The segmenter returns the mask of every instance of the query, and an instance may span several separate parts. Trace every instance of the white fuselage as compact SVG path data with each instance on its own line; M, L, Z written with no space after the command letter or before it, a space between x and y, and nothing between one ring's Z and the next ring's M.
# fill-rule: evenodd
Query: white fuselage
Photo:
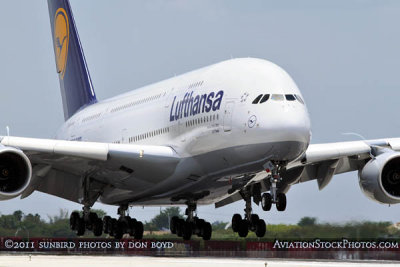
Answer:
M310 122L307 110L299 90L294 82L287 73L275 64L261 59L244 58L225 61L160 82L127 93L89 106L79 111L62 126L57 135L57 139L132 144L164 145L172 147L182 159L194 159L197 165L187 164L187 168L195 168L186 172L181 170L169 178L171 182L169 187L156 184L146 191L135 192L135 188L129 188L130 193L122 197L136 199L141 203L151 202L155 204L163 203L173 195L198 187L203 189L207 187L204 183L209 184L210 192L204 199L204 203L220 198L222 193L227 191L217 189L218 185L212 182L224 177L244 173L261 171L264 163L269 160L292 161L304 153L310 143ZM101 201L111 204L121 200L116 192L105 192ZM268 95L269 99L263 103L253 104L258 95ZM195 173L199 178L195 182L185 179L188 173Z

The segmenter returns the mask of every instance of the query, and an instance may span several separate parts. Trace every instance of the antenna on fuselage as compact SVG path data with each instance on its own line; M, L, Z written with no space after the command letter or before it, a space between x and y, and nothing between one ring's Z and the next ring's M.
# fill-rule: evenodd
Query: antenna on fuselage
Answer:
M6 126L6 130L8 138L10 135L10 130L9 126Z

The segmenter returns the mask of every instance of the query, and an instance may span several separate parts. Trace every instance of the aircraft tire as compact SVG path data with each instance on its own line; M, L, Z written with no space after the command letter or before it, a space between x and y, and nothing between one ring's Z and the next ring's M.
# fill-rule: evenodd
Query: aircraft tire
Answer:
M266 225L264 220L260 219L259 219L256 224L256 227L255 232L257 237L264 237L266 232Z
M203 237L204 235L204 229L205 229L204 227L206 223L205 220L201 219L197 219L195 222L195 227L193 231L198 237Z
M89 230L93 230L94 226L94 225L96 222L98 218L97 214L93 212L90 212L88 217L88 221L86 223L86 228Z
M112 236L114 236L117 231L118 223L118 222L115 218L111 218L110 223L109 235Z
M238 233L240 237L246 237L248 234L248 221L244 219L242 220L241 220L239 228Z
M284 211L286 208L287 202L286 195L283 193L278 193L277 196L277 200L278 202L276 203L276 207L278 211Z
M238 232L241 224L242 218L240 214L234 214L232 218L232 229L234 232Z
M177 236L182 237L183 235L183 225L185 221L183 219L179 219L177 222L177 226L176 231Z
M136 221L135 225L135 229L134 238L138 240L143 238L144 227L142 222L140 221Z
M184 240L190 240L192 235L192 226L191 222L185 221L184 223L183 221L182 228L183 228L182 231L182 236Z
M271 209L272 205L272 197L270 193L264 193L261 198L261 205L263 210L265 211L269 211Z
M256 229L257 224L259 220L260 220L258 215L256 214L251 214L250 221L250 229L253 231L257 230Z
M83 218L79 218L77 221L77 235L79 236L83 236L85 232L85 222Z
M116 239L120 239L122 238L124 233L123 231L124 227L124 223L121 221L117 221L115 228L114 237Z
M136 233L137 223L138 223L136 219L132 218L128 218L128 231L130 236L133 237L134 237L135 233Z
M209 222L205 222L202 226L203 226L202 229L202 236L203 240L205 240L206 241L211 239L212 231L212 227L210 223Z
M74 211L76 212L72 212L70 216L70 229L73 230L77 230L77 226L79 218L80 218L79 213L79 212Z
M177 216L173 216L170 221L170 230L172 234L176 234L177 233L177 229L179 217Z
M93 221L93 234L97 237L102 235L103 225L103 221L99 218L98 217L94 223Z
M111 230L112 227L111 222L111 217L109 216L105 216L103 219L103 231L105 234L109 234Z

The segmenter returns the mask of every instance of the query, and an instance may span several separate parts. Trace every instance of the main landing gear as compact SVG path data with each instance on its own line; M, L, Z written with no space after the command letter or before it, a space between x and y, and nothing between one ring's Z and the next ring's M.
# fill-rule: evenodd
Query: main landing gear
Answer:
M234 214L232 218L232 227L233 231L238 233L240 237L246 237L249 231L254 231L257 237L264 237L266 230L266 225L264 220L260 219L257 214L252 214L251 200L251 196L246 193L244 197L246 202L245 214L243 220L240 214Z
M261 195L261 191L260 186L248 186L241 189L240 193L246 204L245 213L243 219L240 214L234 214L232 218L232 227L233 231L238 233L240 237L246 237L249 231L254 231L257 237L263 237L266 232L266 225L264 220L260 219L257 214L252 214L251 200L252 196L254 201L257 205L261 202L262 209L265 211L270 211L272 204L275 204L278 211L285 211L287 202L285 193L279 192L277 186L281 181L280 173L285 166L283 162L269 162L264 166L267 171L272 173L266 179L266 186L270 188L270 192Z
M194 215L197 208L196 202L188 202L187 204L188 206L185 213L187 215L187 219L185 220L176 216L172 217L170 221L170 227L171 233L183 238L185 240L190 240L192 235L196 235L203 238L203 240L210 240L212 233L212 227L210 223L205 221L206 220L201 219Z
M96 213L90 212L90 208L84 207L83 210L83 216L81 217L79 213L80 212L72 212L70 216L70 229L76 231L77 235L80 236L84 235L85 231L88 230L93 231L94 236L101 236L103 231L103 223L102 219L100 219Z
M120 216L118 220L109 216L105 216L103 220L98 217L96 213L90 212L90 208L85 206L83 209L83 216L81 217L78 212L73 212L70 217L70 229L76 231L78 236L83 236L86 230L92 231L95 236L100 236L104 233L112 236L117 239L121 239L124 234L128 234L136 239L143 239L143 223L137 220L126 215L127 206L123 205L118 208L118 213Z

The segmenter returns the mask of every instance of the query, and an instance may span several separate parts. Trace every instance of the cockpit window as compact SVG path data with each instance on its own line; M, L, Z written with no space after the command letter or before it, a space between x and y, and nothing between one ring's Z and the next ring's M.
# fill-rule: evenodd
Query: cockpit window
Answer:
M284 96L281 94L272 94L271 96L271 100L279 101L283 101L284 100Z
M286 94L285 96L286 100L291 101L295 101L296 99L294 95L290 94Z
M304 102L300 95L295 95L296 99L301 103L304 104Z
M258 103L263 95L261 94L255 98L252 103L253 104L258 104Z
M270 95L269 94L265 94L262 98L260 102L260 104L266 102L269 98Z

